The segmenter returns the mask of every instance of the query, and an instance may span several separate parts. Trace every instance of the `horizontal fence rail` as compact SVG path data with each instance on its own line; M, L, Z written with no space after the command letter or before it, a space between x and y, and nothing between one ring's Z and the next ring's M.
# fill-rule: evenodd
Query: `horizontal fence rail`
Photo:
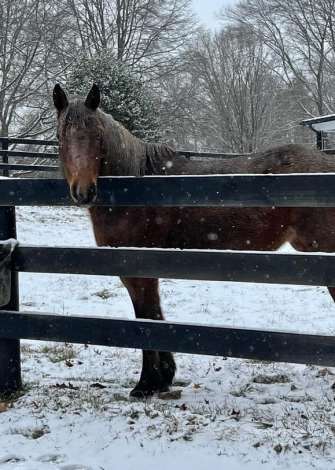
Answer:
M232 207L335 207L335 174L303 175L258 175L192 176L130 177L100 177L98 183L98 197L94 205L107 206L158 206L163 207L198 206L207 207L211 206ZM0 205L5 206L57 206L74 205L70 197L68 183L63 179L27 179L14 178L1 180L0 189Z
M254 154L245 153L247 154L229 153L220 153L198 152L178 150L176 152L180 155L184 156L189 159L192 157L201 158L224 159L230 159L242 156L245 157L251 156ZM0 155L5 155L22 158L26 157L31 158L39 158L58 159L58 153L42 152L37 152L26 150L0 150ZM322 151L329 155L335 155L335 149L326 149ZM58 147L58 141L57 144Z
M49 140L39 139L25 138L5 137L0 137L0 143L18 144L31 145L37 145L54 146L58 146L59 144L58 140Z
M200 152L194 151L176 150L177 153L190 159L191 157L212 158L217 158L222 159L233 158L241 156L248 156L252 155L249 153L234 153L212 152Z
M267 361L286 362L327 366L335 366L335 337L262 330L166 322L151 320L131 320L115 318L111 319L91 317L52 315L39 312L18 312L1 311L0 338L23 338L31 340L57 341L67 341L73 343L89 344L127 348L133 348L195 354L232 357Z
M252 154L238 154L218 153L198 152L186 151L178 150L177 153L190 159L191 157L212 158L218 158L222 159L229 158L233 158L241 156L248 156ZM58 158L58 153L53 153L37 152L22 150L0 150L0 155L6 155L19 157L50 158Z
M9 156L22 158L23 157L33 158L54 159L58 159L58 154L53 153L37 152L30 151L12 150L0 150L0 156L7 155ZM33 166L35 165L30 165Z
M335 255L319 254L287 254L268 252L263 253L255 252L228 252L212 250L178 250L142 249L78 248L35 246L19 246L15 251L12 257L12 270L20 272L118 276L219 281L250 282L319 286L335 286Z
M23 171L21 170L28 171L42 171L55 172L59 172L59 168L58 166L38 165L15 164L6 164L0 163L0 170L6 170L4 169L11 170L17 170Z
M241 156L249 157L247 156L253 156L253 153L235 153L213 152L202 152L192 151L180 150L176 150L176 152L188 158L194 157L211 158L217 158L222 159L233 158ZM322 149L322 153L323 152L329 155L335 155L335 149Z

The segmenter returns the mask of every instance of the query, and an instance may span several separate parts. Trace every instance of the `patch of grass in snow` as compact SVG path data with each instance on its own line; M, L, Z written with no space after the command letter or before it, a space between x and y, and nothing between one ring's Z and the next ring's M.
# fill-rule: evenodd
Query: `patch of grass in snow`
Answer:
M30 345L21 343L20 346L21 355L21 359L22 363L26 362L36 351L36 349Z
M52 363L56 363L69 361L77 357L78 353L77 349L74 345L67 343L45 343L40 348L40 352L48 358Z
M111 398L111 402L128 402L129 400L129 396L121 393L114 393Z
M220 441L238 441L241 431L241 429L237 428L228 427L224 427L218 431L215 431L216 439Z
M104 300L106 300L110 298L114 298L118 296L118 294L111 292L107 289L103 289L103 290L93 293L92 295L96 296Z
M333 403L328 399L324 398L320 401L312 404L305 403L303 407L293 407L287 403L279 407L265 407L253 406L249 411L253 422L258 429L265 430L262 438L256 445L270 444L277 453L281 453L294 444L295 449L308 451L317 450L324 453L333 447L335 442L334 436L335 432L335 428L332 416L334 414L329 412L329 407L334 407Z
M15 435L21 435L26 438L35 440L40 438L46 434L50 434L50 429L48 425L43 425L41 426L32 427L20 428L11 428L10 430L10 434Z
M189 380L184 380L180 379L178 380L174 380L173 385L175 387L187 387L193 382Z
M22 397L27 393L28 393L31 388L31 387L27 385L29 384L23 383L20 389L10 394L11 395L0 393L0 403L4 403L7 405L13 405ZM8 407L11 408L11 406Z
M94 389L89 385L76 382L75 385L71 382L63 381L55 382L48 385L41 386L38 384L35 388L35 392L33 402L34 408L37 410L58 412L65 413L80 414L85 411L102 412L106 411L108 402L110 401L110 397L105 393L101 393L101 390ZM30 403L31 398L26 395L25 400Z

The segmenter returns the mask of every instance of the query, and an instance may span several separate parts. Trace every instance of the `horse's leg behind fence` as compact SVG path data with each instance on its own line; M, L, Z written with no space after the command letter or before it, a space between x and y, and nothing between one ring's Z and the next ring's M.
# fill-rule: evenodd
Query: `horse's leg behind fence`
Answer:
M167 391L173 380L176 368L172 354L169 352L163 352L143 350L143 364L141 376L139 382L131 392L131 396L138 397L150 396L155 392ZM165 320L161 309L158 288L158 279L151 279L122 277L121 280L128 290L130 296L134 307L136 318L159 320Z
M335 287L328 286L328 290L335 304Z
M291 242L292 245L296 250L304 252L318 252L335 253L335 236L334 232L335 228L335 209L331 208L318 208L316 209L296 209L296 212L301 216L297 220L294 230L296 234L295 238ZM328 286L328 290L335 304L335 286Z

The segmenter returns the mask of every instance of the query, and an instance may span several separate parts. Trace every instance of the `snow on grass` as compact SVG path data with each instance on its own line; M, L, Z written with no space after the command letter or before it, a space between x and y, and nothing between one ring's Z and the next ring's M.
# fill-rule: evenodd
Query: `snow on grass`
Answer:
M0 398L0 470L110 470L190 468L200 470L210 465L213 470L224 468L231 470L248 469L329 469L335 456L335 405L332 385L335 380L334 371L319 367L259 362L255 361L176 354L178 369L173 389L182 391L180 399L165 400L155 397L147 401L129 399L129 393L138 380L141 368L141 351L80 345L22 341L22 368L25 387L23 393L8 402ZM162 280L161 285L162 304L168 320L330 334L334 332L335 307L325 288L234 283ZM132 306L127 293L118 278L63 275L40 275L22 273L20 277L21 309L65 314L105 315L133 318ZM18 238L22 244L94 246L93 232L86 211L74 208L19 208L18 213Z

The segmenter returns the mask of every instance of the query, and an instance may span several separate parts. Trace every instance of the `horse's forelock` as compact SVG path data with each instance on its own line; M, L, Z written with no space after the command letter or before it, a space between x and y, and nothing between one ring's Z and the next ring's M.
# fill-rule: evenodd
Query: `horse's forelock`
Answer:
M89 128L93 128L99 125L95 114L93 111L87 108L82 100L78 100L73 102L69 104L68 108L64 111L60 118L60 124L65 128L71 126L79 128L84 127Z

